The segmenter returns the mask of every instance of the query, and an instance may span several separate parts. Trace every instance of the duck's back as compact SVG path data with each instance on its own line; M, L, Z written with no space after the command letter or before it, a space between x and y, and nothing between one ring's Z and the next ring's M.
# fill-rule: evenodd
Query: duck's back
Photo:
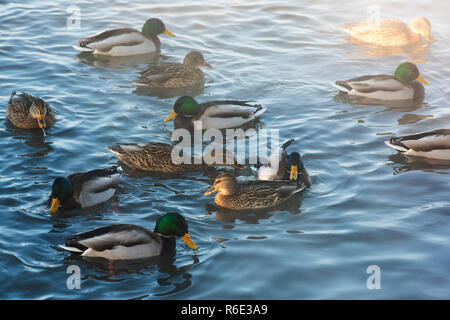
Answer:
M343 30L349 33L351 36L357 40L382 46L405 46L420 39L420 36L415 37L406 24L400 21L392 19L385 19L381 20L375 20L367 22L346 25Z

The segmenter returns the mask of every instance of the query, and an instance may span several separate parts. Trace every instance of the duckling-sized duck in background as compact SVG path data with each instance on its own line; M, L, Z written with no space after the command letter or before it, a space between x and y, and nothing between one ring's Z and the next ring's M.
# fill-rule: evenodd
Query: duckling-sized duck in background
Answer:
M76 173L70 175L66 177L57 177L53 182L51 195L48 200L50 207L50 212L53 214L57 212L60 206L64 209L84 208L95 205L108 200L115 194L116 188L120 182L122 171L120 167L113 166L105 169L97 169L86 172Z
M175 37L175 35L168 30L160 19L156 18L151 18L146 21L140 33L137 29L127 28L119 28L105 31L84 39L78 40L79 46L73 46L76 50L93 52L95 54L100 54L114 56L127 56L154 53L155 52L160 52L161 44L158 35L163 34L169 35Z
M203 55L197 51L190 51L185 57L182 63L162 63L153 65L141 73L141 75L133 84L144 87L162 89L162 88L173 89L185 88L200 85L204 83L205 79L203 72L199 67L202 66L212 68L204 59Z
M385 141L385 144L409 156L414 156L431 158L445 160L450 160L450 129L439 129L431 131L397 137L392 137L389 141Z
M300 184L304 184L307 188L311 186L311 180L299 152L293 152L288 155L286 150L296 139L290 139L283 144L278 150L273 151L269 159L269 163L265 166L260 167L258 170L258 180L290 180L295 181Z
M400 21L392 19L381 19L360 23L344 25L343 31L347 32L351 37L358 41L379 46L388 47L401 47L414 44L420 42L421 36L425 37L427 41L431 41L430 34L430 22L425 17L419 17L412 20L408 26L404 23Z
M149 142L147 143L122 143L107 147L121 162L132 168L147 171L174 174L184 173L198 170L202 170L210 166L216 166L215 164L207 164L202 161L201 163L197 164L193 158L191 158L191 163L174 163L172 159L172 151L174 145L156 142ZM245 167L235 164L237 163L229 164L224 163L216 165L218 166L231 166L242 170Z
M364 76L344 81L338 81L334 84L340 91L346 93L351 96L356 96L365 97L370 99L390 101L399 100L410 100L419 101L423 100L425 92L423 85L420 83L429 84L421 75L416 65L410 62L406 62L399 65L395 71L394 75L381 74Z
M305 188L305 184L299 184L294 181L283 180L269 181L254 180L252 181L238 182L232 174L228 173L224 173L217 176L213 185L204 195L206 196L215 192L219 192L215 197L215 202L218 206L230 209L239 210L273 208L289 200L297 193L301 191Z
M156 221L155 230L151 231L139 226L128 224L119 224L98 228L87 232L76 234L66 239L65 246L60 245L61 248L71 252L80 254L85 257L93 257L104 258L110 260L126 260L148 258L168 254L175 251L176 243L175 236L180 237L192 250L197 250L197 247L190 237L188 230L188 225L184 217L177 213L167 213Z
M23 92L17 96L16 91L13 91L9 100L6 110L6 114L9 121L16 126L25 129L37 129L39 128L43 130L47 127L52 126L55 122L55 116L49 104L42 99Z
M164 122L174 119L174 128L183 128L191 131L195 129L208 129L212 128L221 129L242 127L245 124L257 119L260 115L266 111L261 105L254 105L250 104L246 101L222 100L205 102L198 104L194 98L188 96L184 96L177 99L170 115L165 118Z

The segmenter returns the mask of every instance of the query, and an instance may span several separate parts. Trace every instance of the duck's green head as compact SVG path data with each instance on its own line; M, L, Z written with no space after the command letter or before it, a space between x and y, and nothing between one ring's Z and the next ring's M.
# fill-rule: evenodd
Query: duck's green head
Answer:
M164 121L165 122L172 120L175 116L181 115L187 117L192 117L199 113L200 111L200 107L198 103L196 102L194 98L188 96L184 96L177 99L174 105L174 107L170 115L165 118Z
M37 98L35 99L34 99L30 107L29 111L30 115L32 118L37 120L39 128L43 129L46 127L45 118L45 117L47 113L47 106L43 99Z
M418 81L424 84L429 84L420 74L419 70L415 64L409 62L405 62L405 63L400 64L397 68L394 75L396 79L404 83L411 83L417 80Z
M190 237L188 230L188 225L184 217L177 213L168 213L157 219L155 228L155 232L167 237L173 236L177 236L181 238L189 247L195 250L197 249L197 247Z
M196 68L200 66L209 67L207 68L212 68L212 66L207 63L201 53L197 51L190 51L185 57L183 61L183 64L189 68Z
M72 196L73 192L73 187L71 182L67 178L59 177L54 180L52 187L52 192L49 199L49 203L51 201L50 213L56 213L59 208L59 204L67 200Z
M149 37L153 37L162 34L171 35L169 36L175 37L175 35L166 28L164 24L160 19L156 18L151 18L146 21L142 29L142 33L146 36Z

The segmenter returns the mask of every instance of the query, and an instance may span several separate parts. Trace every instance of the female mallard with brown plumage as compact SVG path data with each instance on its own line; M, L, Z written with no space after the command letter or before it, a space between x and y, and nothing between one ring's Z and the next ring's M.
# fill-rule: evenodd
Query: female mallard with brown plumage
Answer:
M184 96L177 99L170 115L165 118L164 122L174 119L174 128L183 128L191 131L195 129L208 129L213 128L220 129L235 128L240 127L258 118L266 110L260 105L253 105L248 103L248 101L222 100L204 102L199 104L194 98L188 96Z
M107 147L120 161L129 167L145 171L160 172L165 173L176 174L205 169L209 166L214 166L217 164L206 164L201 158L198 164L195 158L190 158L191 162L189 163L175 163L172 158L172 151L174 146L169 144L153 142L149 142L147 143L121 143L114 146ZM232 166L241 169L244 168L234 163L232 164L221 163L217 166ZM183 150L181 146L179 151Z
M340 91L352 96L357 96L371 99L388 101L405 100L421 101L424 97L425 91L422 84L429 84L421 75L416 65L410 62L406 62L399 65L395 71L394 75L383 74L373 75L368 75L344 81L338 81L334 84Z
M85 172L75 173L65 177L57 177L52 184L52 191L48 201L51 213L56 213L60 207L65 210L89 207L108 200L115 194L116 188L120 181L122 171L120 167L113 166L105 169L97 169Z
M283 180L269 181L254 180L252 181L238 182L232 174L228 173L224 173L217 176L213 185L204 195L206 196L215 192L219 192L215 197L215 202L218 206L236 210L273 208L289 200L296 194L305 188L305 184L298 184L294 181L287 181Z
M404 23L400 21L392 19L380 19L366 22L351 24L344 26L343 31L347 32L351 37L358 41L379 46L388 47L401 47L417 43L421 40L421 36L425 37L427 41L431 41L430 34L430 22L425 17L419 17L412 20L408 26Z
M205 80L204 74L199 67L202 66L212 68L204 59L203 55L199 52L195 51L190 51L185 57L182 63L162 63L153 65L141 73L141 76L132 84L134 84L140 87L145 87L159 89L178 89L188 87L197 86L203 84Z
M15 91L13 91L7 106L6 113L7 117L11 123L18 127L26 129L44 129L51 126L55 123L55 116L49 104L42 99L22 92L21 94L17 95Z
M161 45L158 35L161 34L166 34L175 37L175 35L168 30L160 19L156 18L151 18L146 21L141 32L132 28L119 28L105 31L84 39L78 40L79 46L73 46L76 50L92 52L96 54L115 56L125 56L146 54L158 52L160 51Z

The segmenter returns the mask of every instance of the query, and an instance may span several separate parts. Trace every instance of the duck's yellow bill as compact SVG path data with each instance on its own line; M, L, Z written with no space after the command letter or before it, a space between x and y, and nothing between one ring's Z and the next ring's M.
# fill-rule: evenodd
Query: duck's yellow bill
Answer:
M170 121L171 120L178 115L177 114L173 109L171 113L171 114L164 119L164 122Z
M162 33L173 37L176 37L176 35L171 32L167 29L164 29L166 30Z
M46 127L45 118L44 120L44 115L42 114L38 111L38 118L37 116L38 125L40 129L44 129Z
M181 238L191 249L196 250L197 250L197 246L196 245L192 240L190 237L191 236L187 233L182 237Z
M418 81L424 84L429 85L429 82L426 80L420 75L415 79Z
M217 191L218 191L214 185L209 189L209 190L204 193L204 196L210 195L211 194Z
M298 169L297 165L292 165L290 169L290 180L292 180L296 181L298 176Z
M60 202L58 198L53 198L52 201L51 208L48 210L52 213L56 213L58 210Z

